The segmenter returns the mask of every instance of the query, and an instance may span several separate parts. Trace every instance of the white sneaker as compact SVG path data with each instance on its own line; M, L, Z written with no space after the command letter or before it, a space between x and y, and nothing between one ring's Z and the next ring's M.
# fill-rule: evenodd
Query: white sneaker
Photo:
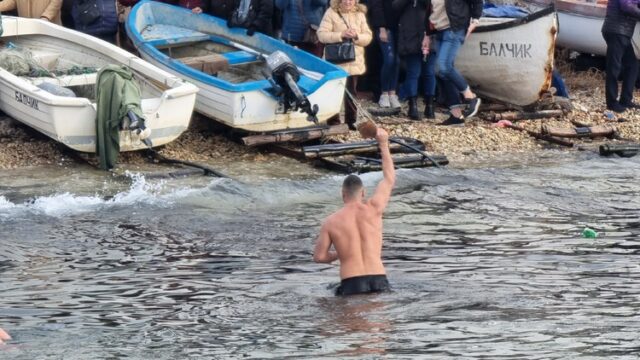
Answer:
M390 107L396 109L401 108L401 104L397 95L393 94L395 95L390 95L389 98Z
M387 94L382 94L380 97L378 105L383 108L387 108L391 107L390 100L390 96Z

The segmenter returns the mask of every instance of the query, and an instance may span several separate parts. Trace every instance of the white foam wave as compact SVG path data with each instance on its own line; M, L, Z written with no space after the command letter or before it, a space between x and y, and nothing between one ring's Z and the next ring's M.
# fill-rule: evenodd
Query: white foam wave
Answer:
M132 181L128 188L113 195L109 194L108 185L103 186L94 195L78 194L68 191L44 196L40 196L20 204L14 203L0 195L0 215L11 217L22 212L58 217L97 211L102 211L106 208L124 206L133 208L140 206L170 207L176 204L209 208L222 212L244 211L249 209L286 207L301 203L340 203L340 188L345 175L330 175L319 179L300 181L278 179L257 184L247 184L226 179L215 179L205 186L194 186L183 185L177 188L175 183L169 183L165 180L149 182L143 175L135 173L126 173ZM381 173L362 174L363 181L368 189L367 195L371 195L382 177Z
M5 210L11 209L16 207L17 206L5 198L5 196L0 196L0 211Z
M169 188L165 181L154 183L148 182L142 175L133 173L126 173L132 180L131 186L126 190L109 197L101 195L80 195L67 192L38 197L21 204L15 204L8 200L4 196L0 196L0 214L7 216L23 211L57 217L89 212L106 207L115 206L128 206L145 205L168 206L177 200L197 194L202 189L184 188Z

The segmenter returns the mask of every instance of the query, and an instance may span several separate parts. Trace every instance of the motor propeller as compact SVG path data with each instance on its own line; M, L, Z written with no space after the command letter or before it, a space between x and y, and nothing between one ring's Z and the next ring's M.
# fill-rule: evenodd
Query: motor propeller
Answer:
M127 111L127 116L129 119L128 129L138 135L141 141L150 148L152 147L152 143L150 139L151 129L147 128L145 123L145 119L137 116L132 110Z

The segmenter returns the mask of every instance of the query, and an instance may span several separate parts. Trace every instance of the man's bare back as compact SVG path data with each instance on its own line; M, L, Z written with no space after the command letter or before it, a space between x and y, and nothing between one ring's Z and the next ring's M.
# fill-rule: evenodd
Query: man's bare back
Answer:
M367 281L380 282L383 276L387 287L385 271L381 258L382 246L382 215L390 198L395 179L395 172L389 149L388 136L385 130L379 128L376 135L381 151L384 178L378 185L373 196L369 200L364 200L364 190L361 180L355 175L348 176L345 180L342 191L344 207L331 215L326 219L321 228L314 252L314 262L330 263L338 259L340 260L340 276L344 286L346 282L361 278L357 281L363 282L363 278ZM368 286L362 284L355 284L364 293ZM335 251L329 250L333 244Z

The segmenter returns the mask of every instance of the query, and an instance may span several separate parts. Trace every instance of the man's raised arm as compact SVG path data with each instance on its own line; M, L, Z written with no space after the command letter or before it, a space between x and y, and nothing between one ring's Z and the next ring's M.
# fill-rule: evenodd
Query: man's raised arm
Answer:
M372 205L378 209L378 211L382 212L386 206L390 198L392 189L395 183L395 170L389 147L389 138L388 134L384 129L378 128L376 135L376 139L378 142L382 161L383 179L378 185L373 196L370 201L371 201Z

